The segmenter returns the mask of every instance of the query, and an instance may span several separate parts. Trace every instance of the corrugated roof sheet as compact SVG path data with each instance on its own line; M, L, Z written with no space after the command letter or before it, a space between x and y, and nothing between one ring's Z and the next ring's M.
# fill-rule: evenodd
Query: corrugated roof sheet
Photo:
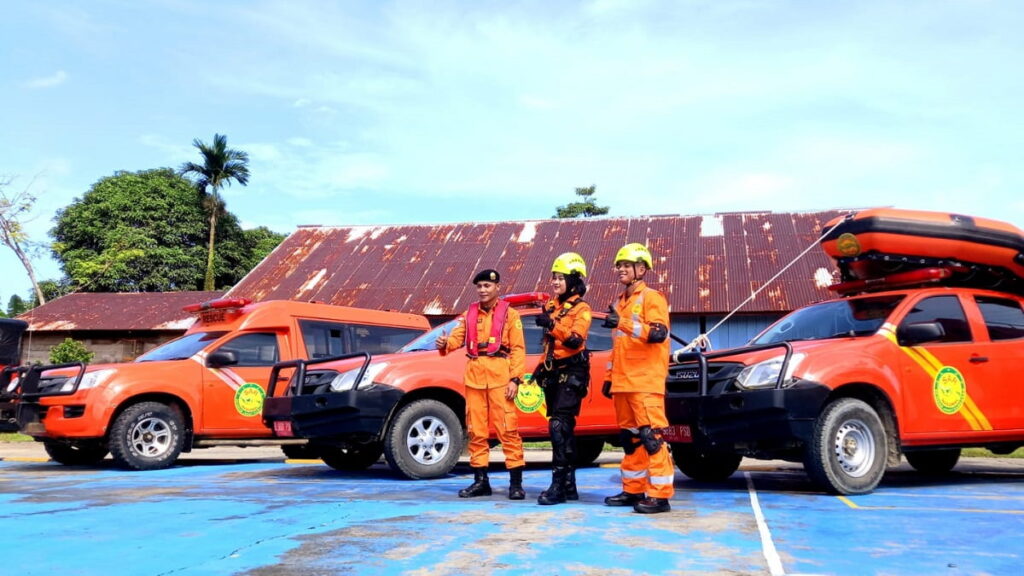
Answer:
M146 331L163 330L178 331L187 329L195 319L195 315L182 311L183 306L219 298L223 293L219 291L190 291L184 292L126 293L74 293L52 300L17 317L28 322L30 331L116 331L142 330Z
M436 315L456 315L477 298L469 280L480 269L493 267L502 274L503 293L548 291L551 261L560 253L572 250L581 254L588 263L588 301L602 310L621 290L611 265L616 251L627 242L647 243L653 254L656 266L647 283L666 293L673 313L725 313L737 306L822 235L822 225L845 210L798 213L754 212L691 216L563 219L487 223L471 222L454 224L338 227L299 227L228 294L257 300L280 299L316 300L334 304ZM821 269L832 272L832 261L816 246L741 311L746 312L783 312L831 296L820 282Z

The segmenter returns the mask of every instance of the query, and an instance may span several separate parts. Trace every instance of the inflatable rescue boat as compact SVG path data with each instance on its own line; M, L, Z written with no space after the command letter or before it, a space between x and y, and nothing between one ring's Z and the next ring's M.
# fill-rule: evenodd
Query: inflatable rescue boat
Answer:
M929 282L982 287L1024 294L1024 231L1006 222L957 214L889 208L867 209L836 218L826 224L827 231L821 242L822 249L835 260L841 273L842 281L850 286L874 286L882 290L885 283L875 281L887 276L923 269L941 269L946 273L926 275ZM915 277L903 274L903 278Z

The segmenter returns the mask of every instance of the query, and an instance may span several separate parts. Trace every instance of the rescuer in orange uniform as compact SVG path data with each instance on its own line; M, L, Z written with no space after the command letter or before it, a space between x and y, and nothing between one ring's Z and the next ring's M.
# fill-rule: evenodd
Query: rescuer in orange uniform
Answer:
M670 511L669 499L674 495L674 468L668 449L661 437L661 429L668 425L665 413L665 390L670 352L668 304L664 296L644 283L643 277L653 266L652 257L646 246L632 242L620 249L615 258L615 268L619 281L626 288L612 306L602 326L613 328L613 350L602 392L606 397L613 398L624 452L620 467L623 492L605 499L605 504L611 506L633 506L638 513L657 513Z
M574 431L582 400L587 394L590 377L589 353L585 347L591 320L591 306L581 299L585 292L586 263L579 254L568 252L557 257L552 264L552 287L556 298L545 305L543 312L535 316L535 323L544 329L544 358L533 374L534 380L544 389L549 420L549 433L552 445L552 478L550 486L538 497L538 504L550 505L578 499L573 462L576 450Z
M489 452L489 426L495 428L505 456L505 463L510 475L508 499L521 500L526 497L522 484L522 475L525 464L521 437L518 432L518 418L514 400L525 371L525 347L522 324L519 313L498 297L500 275L496 270L489 269L479 272L473 279L479 300L462 316L450 335L440 335L435 345L443 356L466 345L467 362L464 377L467 425L469 436L470 463L475 475L473 484L459 491L459 496L464 498L492 495L487 471Z

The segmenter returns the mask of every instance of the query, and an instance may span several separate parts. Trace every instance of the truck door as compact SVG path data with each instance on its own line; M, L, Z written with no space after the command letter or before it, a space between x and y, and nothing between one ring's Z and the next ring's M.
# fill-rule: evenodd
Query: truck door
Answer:
M982 407L991 407L1000 401L983 384L983 378L978 372L978 345L974 340L964 309L956 294L923 297L900 322L897 332L898 338L906 326L917 323L938 323L942 328L942 336L937 340L917 345L901 345L900 365L904 407L903 430L910 434L926 434L942 432L961 432L968 434L974 431L991 430L990 415Z
M989 342L980 342L972 361L975 365L988 399L996 404L980 407L988 416L994 430L1024 430L1024 380L1021 376L1021 368L1024 364L1024 311L1019 300L991 295L975 295L974 299L984 323Z
M222 343L208 352L233 352L238 363L217 368L207 366L204 372L203 430L196 430L197 434L220 436L244 436L263 435L270 436L270 430L262 424L263 401L272 366L278 361L283 344L278 334L271 332L244 333Z

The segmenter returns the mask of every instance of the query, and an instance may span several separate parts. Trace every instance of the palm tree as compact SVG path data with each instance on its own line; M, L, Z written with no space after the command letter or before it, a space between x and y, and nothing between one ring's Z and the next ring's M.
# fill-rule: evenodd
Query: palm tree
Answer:
M226 184L236 181L243 186L247 185L249 176L248 161L248 154L242 151L227 148L227 139L225 135L215 134L212 147L197 138L192 143L198 149L203 159L202 165L191 162L184 163L180 170L182 175L196 175L196 186L203 198L203 205L209 215L209 235L207 267L203 289L207 291L214 290L214 252L217 220L225 211L225 205L219 193L220 189Z

